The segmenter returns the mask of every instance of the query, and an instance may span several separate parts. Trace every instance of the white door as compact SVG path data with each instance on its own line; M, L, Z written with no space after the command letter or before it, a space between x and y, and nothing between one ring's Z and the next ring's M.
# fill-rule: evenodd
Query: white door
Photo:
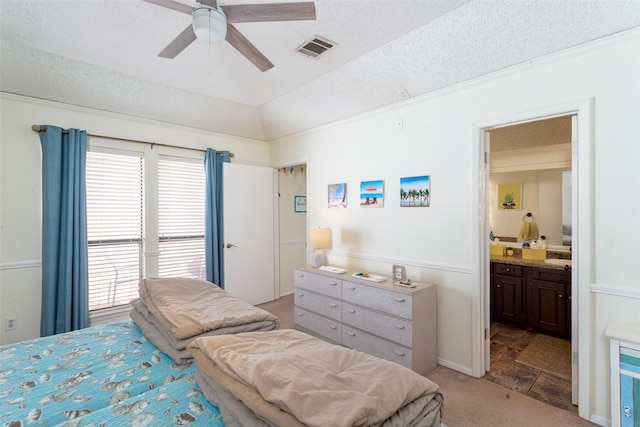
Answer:
M224 262L225 290L237 298L254 305L275 300L275 256L274 245L275 241L274 204L274 172L273 168L224 163L223 174L224 194L223 198L224 220Z

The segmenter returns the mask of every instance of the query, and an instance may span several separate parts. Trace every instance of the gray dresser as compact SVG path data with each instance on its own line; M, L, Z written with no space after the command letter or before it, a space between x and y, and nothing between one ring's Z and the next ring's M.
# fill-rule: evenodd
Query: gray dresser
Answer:
M432 284L419 284L412 289L394 285L389 277L385 282L373 282L352 277L352 271L339 275L326 272L310 267L302 267L295 270L295 295L294 320L296 328L344 346L368 353L400 364L424 375L434 369L437 364L436 286Z

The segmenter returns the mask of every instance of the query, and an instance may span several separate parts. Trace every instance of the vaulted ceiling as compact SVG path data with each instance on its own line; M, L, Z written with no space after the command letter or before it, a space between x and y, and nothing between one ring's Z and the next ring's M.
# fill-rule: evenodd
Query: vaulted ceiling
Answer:
M192 22L190 15L139 0L0 0L0 91L266 141L373 110L578 45L640 26L640 1L548 0L445 0L315 0L316 19L311 21L255 22L234 24L275 66L263 73L226 42L212 44L198 39L173 59L160 58L156 55ZM337 45L319 58L312 59L295 51L301 44L318 35ZM274 2L269 0L220 0L222 5ZM195 1L179 0L185 4L196 7Z

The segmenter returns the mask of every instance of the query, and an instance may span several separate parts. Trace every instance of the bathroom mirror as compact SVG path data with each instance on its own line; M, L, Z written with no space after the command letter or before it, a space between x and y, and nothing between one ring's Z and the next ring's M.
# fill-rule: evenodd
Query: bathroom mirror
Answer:
M544 235L548 244L570 246L572 225L571 150L571 116L567 116L504 127L489 131L490 155L490 183L489 194L491 230L495 236L517 238L527 213L531 213L536 225L538 230L538 236ZM498 185L508 183L522 183L522 210L498 209Z

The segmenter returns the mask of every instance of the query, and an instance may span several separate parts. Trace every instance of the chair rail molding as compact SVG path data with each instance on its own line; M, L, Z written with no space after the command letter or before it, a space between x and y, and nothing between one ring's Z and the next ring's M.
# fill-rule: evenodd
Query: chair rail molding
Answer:
M41 260L27 260L23 261L6 262L0 263L0 270L18 269L27 268L37 268L41 267Z

